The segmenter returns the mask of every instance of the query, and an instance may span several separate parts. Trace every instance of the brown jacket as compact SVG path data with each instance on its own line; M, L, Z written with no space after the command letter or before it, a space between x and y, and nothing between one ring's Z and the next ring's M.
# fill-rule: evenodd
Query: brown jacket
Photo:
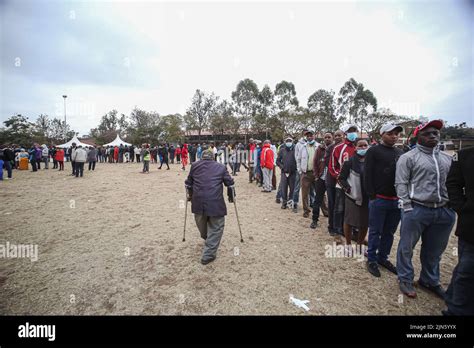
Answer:
M323 174L325 165L325 157L326 147L321 144L320 144L316 150L316 152L313 158L313 173L316 181L322 174Z

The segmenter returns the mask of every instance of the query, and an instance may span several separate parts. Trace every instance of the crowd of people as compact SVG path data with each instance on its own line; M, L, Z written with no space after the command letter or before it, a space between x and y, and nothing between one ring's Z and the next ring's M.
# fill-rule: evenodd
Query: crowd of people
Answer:
M321 143L315 142L313 130L303 129L302 137L296 141L288 136L283 143L275 147L270 140L261 141L251 139L248 148L255 165L249 176L250 183L255 179L265 193L276 191L276 203L281 204L281 209L291 208L297 214L301 190L303 218L311 218L310 228L317 228L321 212L328 217L327 230L337 244L345 244L348 254L366 247L367 271L375 277L381 277L379 266L398 276L400 291L408 297L416 298L414 267L412 261L414 249L421 238L421 270L417 285L445 300L448 306L444 314L474 314L474 230L469 225L474 215L473 187L474 179L470 171L474 162L474 148L466 148L453 157L440 150L439 144L442 121L434 120L417 126L411 146L397 147L402 127L394 124L384 124L380 130L380 142L374 142L358 137L358 126L348 125L337 131L325 133ZM458 240L458 264L455 269L447 293L440 284L440 260L447 247L449 238L458 212L457 234ZM396 231L400 223L400 238L396 254L396 266L389 259ZM277 188L275 177L275 167L280 167L281 179ZM327 208L323 207L327 194ZM356 248L351 244L356 240Z
M468 226L474 215L473 189L474 179L470 171L474 162L474 148L468 148L452 156L440 150L439 143L443 121L435 120L419 125L415 130L411 146L399 146L399 137L403 130L401 126L387 123L380 128L380 142L375 142L358 136L358 126L348 125L337 131L324 133L321 143L316 142L312 130L304 129L301 138L296 140L289 136L281 144L251 139L246 148L239 143L217 147L212 144L203 151L211 151L235 176L241 163L249 173L249 183L255 181L264 193L276 192L276 202L284 209L291 208L294 213L298 213L300 195L302 206L303 218L312 218L308 227L314 229L318 226L321 212L328 217L327 231L334 239L335 244L344 244L348 255L358 250L367 258L367 271L375 277L381 277L380 266L397 276L401 293L412 298L416 297L414 268L412 263L413 251L421 238L421 270L417 285L446 301L448 308L444 314L474 314L474 231ZM440 284L440 263L456 219L456 211L459 216L456 231L458 238L458 262L447 292ZM392 251L395 233L400 224L400 238L396 252L396 266L388 259ZM280 168L281 178L277 186L276 167ZM221 161L219 153L224 155Z
M64 170L64 162L71 161L72 176L83 177L85 163L89 164L88 169L94 171L97 163L112 163L143 162L143 173L150 173L150 164L160 163L158 169L176 162L185 171L188 164L201 161L204 157L223 164L232 176L237 176L243 166L248 173L248 183L255 183L265 193L276 192L275 202L295 213L299 213L301 197L302 217L308 220L308 227L314 229L319 226L321 214L327 217L327 231L337 245L344 244L348 254L358 251L365 254L368 272L375 277L381 277L380 266L397 276L401 292L409 297L416 298L414 267L412 263L413 251L421 238L421 270L417 285L445 300L448 306L447 314L474 314L474 231L472 227L474 212L472 166L474 162L474 148L463 149L453 157L440 150L439 144L443 121L435 120L417 126L410 147L400 148L398 142L404 128L395 124L384 124L380 130L380 140L376 142L358 136L359 130L356 125L347 125L336 131L322 134L320 143L316 142L314 130L304 129L299 140L287 135L283 142L274 144L269 140L250 139L246 145L240 142L230 143L167 144L132 146L84 147L74 145L67 149L35 144L28 150L13 146L3 146L0 150L0 167L5 167L9 179L13 169L31 165L33 173L41 168L48 169L52 158L53 169ZM447 247L450 234L458 214L456 233L458 240L458 262L447 292L440 285L440 260ZM393 248L394 236L400 224L400 237L396 253L396 266L388 259ZM279 183L277 179L276 167L281 171Z

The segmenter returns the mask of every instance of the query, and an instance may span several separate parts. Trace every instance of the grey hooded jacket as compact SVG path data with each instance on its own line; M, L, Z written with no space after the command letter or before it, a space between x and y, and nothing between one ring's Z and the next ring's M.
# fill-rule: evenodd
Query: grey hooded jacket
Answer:
M432 149L418 144L415 148L400 156L396 166L395 183L396 190L404 211L408 211L413 208L412 203L416 203L429 207L441 207L447 204L449 200L446 185L446 180L452 161L452 157L436 148Z

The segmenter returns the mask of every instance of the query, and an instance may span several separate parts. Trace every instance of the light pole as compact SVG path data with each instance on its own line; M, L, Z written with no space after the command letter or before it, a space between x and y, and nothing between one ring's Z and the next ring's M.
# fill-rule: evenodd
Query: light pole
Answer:
M67 130L66 113L66 101L67 95L63 95L62 97L64 98L64 123L65 131L64 129L65 133L64 135L65 137L65 142L67 142Z

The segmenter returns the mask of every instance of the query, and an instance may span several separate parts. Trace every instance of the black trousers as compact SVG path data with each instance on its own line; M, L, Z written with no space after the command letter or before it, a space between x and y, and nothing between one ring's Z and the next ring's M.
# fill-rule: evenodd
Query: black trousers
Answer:
M168 159L163 159L160 165L159 169L161 169L162 165L165 164L166 164L167 168L169 169Z
M345 198L346 196L342 188L340 188L336 187L335 192L335 199L333 221L334 231L336 234L343 235L344 212L345 210Z
M312 220L317 223L319 219L320 210L323 203L324 197L326 190L325 180L319 178L316 180L315 187L315 191L316 191L315 195L315 200L313 204Z
M76 173L76 162L72 161L71 160L72 170L72 174L75 175Z
M91 167L93 171L94 169L95 171L96 161L92 161L94 162L89 162L89 168L87 169L91 170Z
M84 162L75 162L75 174L77 178L80 174L80 176L83 177L84 166Z

